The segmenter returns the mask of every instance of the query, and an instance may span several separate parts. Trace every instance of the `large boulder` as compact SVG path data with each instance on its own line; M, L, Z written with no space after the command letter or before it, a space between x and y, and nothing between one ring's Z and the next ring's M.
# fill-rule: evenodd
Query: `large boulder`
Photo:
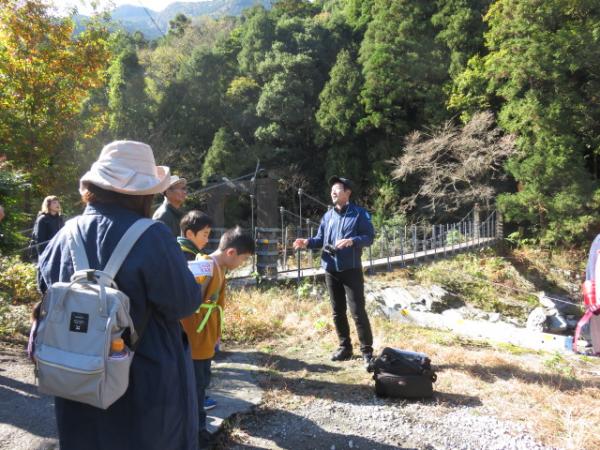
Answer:
M568 297L556 295L554 294L550 295L542 291L538 293L539 304L549 310L556 310L560 315L565 316L573 315L574 316L581 316L582 312L581 304Z
M558 334L564 334L574 329L579 318L582 314L582 309L576 302L569 298L555 295L549 295L541 291L538 295L540 306L536 307L529 315L527 322L527 328L536 331L540 331Z
M366 294L367 300L374 301L381 305L384 309L389 311L407 309L419 311L439 313L448 309L463 306L464 302L438 285L424 286L413 284L407 284L404 286L382 287L369 286L366 290Z
M537 332L541 332L545 331L545 327L547 316L546 309L543 307L537 307L529 314L526 325L526 328Z

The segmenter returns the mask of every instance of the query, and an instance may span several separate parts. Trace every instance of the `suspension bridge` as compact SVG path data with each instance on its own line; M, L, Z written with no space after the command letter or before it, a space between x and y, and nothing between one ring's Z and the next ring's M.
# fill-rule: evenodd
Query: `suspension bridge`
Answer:
M324 271L320 266L320 250L294 251L292 243L297 237L310 237L315 235L319 224L306 215L306 203L311 202L325 210L332 207L301 189L297 190L297 208L295 212L279 206L279 227L258 227L255 215L266 214L258 206L264 202L256 188L256 181L260 173L258 164L256 171L233 179L223 178L223 182L213 184L190 193L199 194L230 185L238 195L249 195L251 210L250 231L256 240L257 251L251 265L231 275L234 279L257 277L269 280L292 280L323 275ZM453 255L460 252L467 252L491 246L503 237L503 227L501 215L496 209L483 209L476 205L462 219L456 222L437 224L420 223L416 224L389 225L376 227L374 244L363 251L363 266L371 273L380 270L391 270L393 266L402 266L418 264ZM216 248L220 237L225 228L214 228L205 252L209 253ZM26 257L36 247L46 243L37 243L13 252ZM276 222L277 207L269 212L271 223ZM249 180L249 186L241 185Z
M503 238L503 227L501 215L497 210L481 210L477 205L458 222L439 224L410 224L376 227L374 243L363 251L363 266L370 273L383 270L391 271L393 266L404 266L424 263L463 252L475 251L482 248L491 246ZM233 276L236 278L245 278L257 275L262 279L275 280L291 280L324 275L324 271L320 266L320 249L297 251L293 250L293 242L296 238L314 236L320 224L280 206L281 227L277 228L263 228L257 227L253 230L257 245L256 257L251 268L246 268ZM213 246L218 242L218 238L213 236ZM217 235L222 230L216 230Z

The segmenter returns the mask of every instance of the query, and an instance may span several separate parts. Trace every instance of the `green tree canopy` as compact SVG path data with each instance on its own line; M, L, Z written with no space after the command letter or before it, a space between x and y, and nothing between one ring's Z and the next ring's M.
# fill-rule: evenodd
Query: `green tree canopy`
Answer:
M447 78L446 56L442 48L435 39L437 32L431 22L431 17L436 11L434 2L425 2L417 0L375 0L372 12L373 18L369 23L361 45L359 61L363 67L364 84L361 95L366 114L361 126L367 129L371 127L382 130L389 135L401 136L411 130L427 124L435 123L444 118L443 95L442 86Z
M598 167L592 163L600 150L600 108L597 101L600 80L596 75L600 70L600 13L596 3L584 0L571 1L563 0L534 1L498 0L491 7L486 18L489 28L486 37L487 55L471 60L466 71L457 78L451 105L469 114L482 105L497 107L500 126L518 136L517 144L520 151L508 162L507 169L519 183L519 192L505 195L498 200L509 219L532 226L546 242L572 241L598 222L597 213L599 195L597 179Z
M108 97L109 119L109 128L114 139L127 139L143 141L147 139L149 128L149 100L146 94L145 87L144 69L139 63L137 54L134 48L129 47L122 51L113 61L109 70L109 93Z

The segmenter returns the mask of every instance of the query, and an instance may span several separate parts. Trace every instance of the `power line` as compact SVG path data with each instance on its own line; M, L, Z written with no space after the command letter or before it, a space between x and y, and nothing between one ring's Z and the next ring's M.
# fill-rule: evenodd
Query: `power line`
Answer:
M142 1L138 0L139 5L142 7L146 14L150 19L153 24L162 36L165 37L166 35L158 25L152 16L147 9L141 2Z

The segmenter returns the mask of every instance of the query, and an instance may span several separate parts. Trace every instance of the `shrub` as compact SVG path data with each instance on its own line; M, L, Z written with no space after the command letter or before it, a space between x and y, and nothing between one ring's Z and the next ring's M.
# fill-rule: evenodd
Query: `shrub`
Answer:
M0 294L4 297L5 301L15 304L32 304L40 299L40 295L37 289L35 265L28 263L22 262L19 257L4 257L0 259Z

